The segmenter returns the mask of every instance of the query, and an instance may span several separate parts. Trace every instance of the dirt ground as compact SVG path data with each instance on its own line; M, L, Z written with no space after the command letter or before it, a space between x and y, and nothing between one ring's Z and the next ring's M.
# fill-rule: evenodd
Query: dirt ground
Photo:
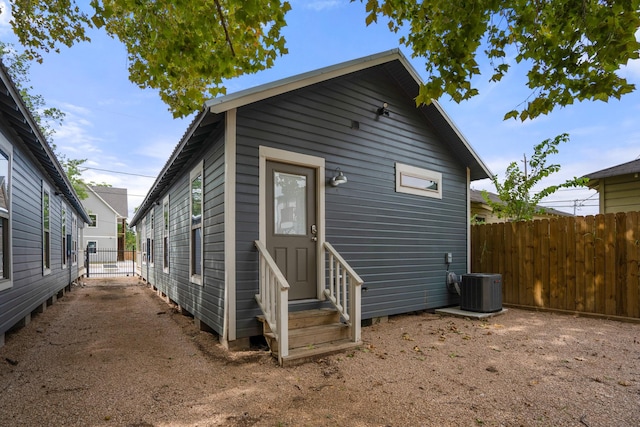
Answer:
M483 321L448 317L427 313L390 317L389 322L363 328L363 345L357 350L289 368L280 368L264 349L230 354L210 334L198 331L191 320L177 312L137 279L84 282L18 332L6 336L6 345L0 349L0 426L15 426L395 426L640 426L640 324L510 309L506 314Z

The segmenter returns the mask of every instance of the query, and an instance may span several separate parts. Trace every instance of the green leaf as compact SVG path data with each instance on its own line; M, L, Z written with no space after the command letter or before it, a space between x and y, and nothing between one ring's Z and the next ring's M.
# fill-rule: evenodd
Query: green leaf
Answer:
M516 116L509 110L504 118L532 119L578 100L609 100L631 92L636 88L617 74L623 65L639 57L640 43L635 36L640 27L640 0L614 1L522 1L512 2L484 1L470 2L409 0L360 0L366 11L363 25L373 25L382 17L391 32L397 33L401 28L409 30L398 38L415 56L424 59L427 83L418 97L421 103L440 98L445 92L458 102L477 95L471 80L482 71L477 64L503 58L513 53L514 62L527 66L526 85L538 96L529 104L523 99ZM89 41L88 31L97 26L124 44L128 52L130 80L141 87L155 89L177 117L201 107L206 93L223 93L223 81L271 67L279 56L287 53L281 31L287 25L286 14L291 8L290 2L278 0L206 0L177 2L173 0L90 0L91 13L84 13L73 0L11 0L13 16L10 25L29 57L42 62L42 52L58 51L61 46L71 46L81 41ZM486 77L490 81L498 82L511 70L507 62L496 65Z

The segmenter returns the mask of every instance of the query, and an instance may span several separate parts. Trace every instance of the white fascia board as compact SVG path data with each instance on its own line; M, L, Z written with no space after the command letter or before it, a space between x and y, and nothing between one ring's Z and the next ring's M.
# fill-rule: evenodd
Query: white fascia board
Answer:
M358 59L349 61L276 81L244 90L225 96L205 101L205 107L212 113L217 114L275 96L358 71L399 59L408 64L404 56L397 48L388 51Z

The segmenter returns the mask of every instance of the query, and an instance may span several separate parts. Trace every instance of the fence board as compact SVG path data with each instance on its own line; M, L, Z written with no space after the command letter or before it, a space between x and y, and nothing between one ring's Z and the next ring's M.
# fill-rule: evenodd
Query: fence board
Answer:
M520 301L519 283L520 269L520 263L521 259L520 256L518 240L517 235L517 223L510 223L508 228L512 237L511 245L511 249L512 258L511 262L512 274L512 301Z
M537 307L544 307L544 299L543 294L544 294L542 282L542 264L541 260L542 252L540 221L534 221L531 225L532 233L532 237L533 267L533 304Z
M524 222L526 231L525 254L525 301L527 305L534 305L534 246L533 242L534 236L534 229L532 221Z
M626 292L627 287L626 284L626 266L627 268L626 261L626 215L623 213L616 213L616 258L615 262L616 268L616 315L625 316L627 315Z
M595 288L594 282L595 262L594 233L595 221L593 216L585 216L585 226L586 230L584 237L585 250L584 269L585 274L584 281L585 283L583 295L584 303L584 311L591 313L595 313Z
M500 226L496 226L495 229L494 237L499 244L497 251L497 263L494 263L494 272L504 271L505 250L504 249L504 224L500 224Z
M518 279L518 300L525 304L527 300L526 289L526 276L527 260L525 259L526 253L526 224L523 222L515 223L516 227L516 236L518 236L517 243L517 253L520 260L519 264Z
M562 218L563 222L565 222L565 229L563 233L564 259L565 293L563 304L569 309L575 309L576 297L576 254L578 245L577 240L577 226L575 218Z
M576 227L576 251L575 255L576 273L576 277L573 297L575 302L574 310L583 311L585 310L584 298L585 290L585 259L584 261L585 253L585 236L587 233L587 225L584 217L575 217Z
M638 212L629 212L626 217L626 255L627 263L626 288L627 317L639 317L640 315L638 300L639 296L638 289L638 240L639 236L638 227Z
M554 308L559 308L559 294L558 271L558 255L559 221L555 218L550 220L549 225L549 231L550 235L549 242L549 284L550 292L549 307Z
M472 225L471 230L472 234L471 243L471 266L480 266L479 248L481 244L479 236L481 231L480 225Z
M605 241L606 245L605 252L605 281L606 309L605 314L614 315L617 313L617 303L616 299L617 295L617 275L616 252L616 218L614 214L605 215Z
M499 264L500 255L502 251L502 239L500 234L500 224L491 224L491 234L490 239L493 243L492 247L491 256L491 269L486 272L492 273L500 271Z
M538 221L538 231L541 237L540 246L540 254L539 258L541 267L541 275L540 279L542 288L542 303L541 307L548 307L550 295L549 280L549 226L548 221Z
M485 267L485 260L487 256L487 247L488 243L486 233L487 235L488 227L482 227L478 226L480 231L478 252L479 264L479 271L483 271Z
M606 253L605 219L604 215L596 215L594 222L594 277L595 299L595 304L594 313L606 313L605 267L606 263L605 257Z
M479 225L472 226L472 271L498 273L503 275L503 303L510 304L627 317L640 318L640 212L634 212L571 218L564 218L527 222L497 224L493 226Z

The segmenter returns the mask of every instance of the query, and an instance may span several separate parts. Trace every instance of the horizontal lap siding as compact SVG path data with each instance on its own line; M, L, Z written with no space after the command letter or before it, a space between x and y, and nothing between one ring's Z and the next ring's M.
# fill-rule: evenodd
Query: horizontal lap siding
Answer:
M237 204L238 248L238 324L245 318L248 324L257 311L253 296L257 291L257 256L251 244L258 237L258 146L262 145L325 158L327 180L338 166L348 178L348 183L336 188L326 186L326 237L363 278L367 289L363 294L363 318L367 318L448 305L458 301L446 290L444 253L453 253L452 271L466 272L467 215L466 210L466 168L458 161L436 133L429 128L428 122L412 100L399 90L391 78L370 70L349 77L327 82L264 101L240 110L238 117L238 200ZM442 173L443 200L395 193L395 161ZM376 110L384 101L389 103L390 117L377 117ZM352 120L359 122L359 129L352 129Z
M189 208L190 197L189 174L196 164L194 163L184 170L182 175L169 191L170 228L169 273L163 272L162 215L164 195L155 207L155 260L151 283L177 303L212 328L219 334L223 335L224 313L224 152L224 139L218 135L208 146L204 158L204 206L203 225L204 247L203 286L190 283L189 276L190 213Z
M43 276L42 261L43 244L42 235L42 176L31 160L18 148L14 146L11 182L12 188L12 211L13 287L0 292L0 334L5 332L43 303L77 278L77 266L70 266L70 259L66 268L62 269L61 204L61 197L55 195L55 187L49 182L51 191L50 206L51 262L51 274ZM70 230L72 208L66 204L68 230Z
M611 213L635 211L640 210L640 181L632 175L625 175L621 176L611 177L603 179L604 183L605 213Z

